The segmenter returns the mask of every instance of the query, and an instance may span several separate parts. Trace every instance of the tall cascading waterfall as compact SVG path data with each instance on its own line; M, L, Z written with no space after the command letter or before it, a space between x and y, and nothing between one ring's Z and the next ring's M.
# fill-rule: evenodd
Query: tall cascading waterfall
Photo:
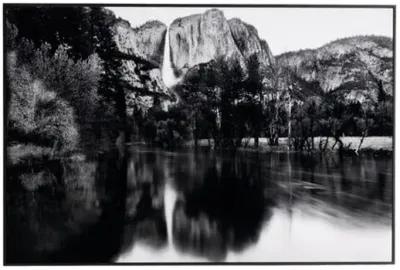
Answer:
M180 78L176 76L175 75L172 65L171 58L171 54L169 40L170 42L169 33L169 28L168 26L165 38L164 47L163 62L161 75L164 83L170 90L175 96L178 102L179 100L179 96L173 90L173 86L177 84L179 82Z
M170 56L171 52L170 53L169 36L169 28L168 28L166 33L164 45L163 63L162 68L162 78L164 82L167 87L171 87L178 83L179 79L179 78L175 76L173 69L171 60Z

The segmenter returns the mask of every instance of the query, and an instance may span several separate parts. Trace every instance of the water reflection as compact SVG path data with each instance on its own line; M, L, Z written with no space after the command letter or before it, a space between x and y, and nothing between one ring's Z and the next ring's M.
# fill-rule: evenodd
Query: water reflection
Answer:
M189 261L193 262L216 261L386 261L391 259L392 181L392 157L365 155L361 157L329 155L307 155L280 153L265 154L255 153L217 153L205 151L193 152L189 151L171 152L146 148L132 148L127 155L122 156L115 152L100 155L91 159L77 158L40 162L34 161L7 168L6 195L6 262L11 263L40 263L65 262L69 263L122 262Z
M268 166L263 166L264 170L263 174L275 179L277 194L281 194L283 197L278 196L281 205L288 204L288 197L291 197L292 203L307 204L310 208L332 216L340 216L341 219L346 215L351 216L354 221L367 218L374 219L382 217L385 222L390 222L391 216L392 188L392 162L390 158L384 157L377 159L367 155L362 158L350 156L342 157L337 155L319 156L304 156L295 154L290 156L288 162L284 162Z
M72 159L45 161L30 160L28 164L13 165L7 169L6 194L6 263L83 263L108 262L116 256L121 244L121 234L123 227L125 208L126 177L124 177L126 170L126 162L117 158L115 153L98 156L95 161L88 161L79 156Z
M173 218L173 234L176 245L183 252L191 252L208 258L212 260L223 260L226 256L228 249L239 251L251 244L257 242L262 225L270 216L270 203L264 194L264 181L261 181L259 169L255 168L257 163L251 163L247 164L238 160L222 160L222 167L213 166L205 171L201 186L183 191L180 200L176 203Z
M122 252L132 247L135 241L143 242L155 248L160 248L167 243L167 228L164 213L164 180L162 167L157 166L159 157L155 155L142 155L136 152L132 152L128 160L127 182L128 190L126 198L125 228L123 237L124 241Z

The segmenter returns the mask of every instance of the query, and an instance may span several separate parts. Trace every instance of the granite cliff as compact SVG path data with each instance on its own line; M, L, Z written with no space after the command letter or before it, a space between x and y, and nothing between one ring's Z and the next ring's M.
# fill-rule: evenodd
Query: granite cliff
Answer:
M132 28L128 22L120 19L113 26L114 39L120 54L122 61L122 68L121 72L127 88L136 91L126 91L128 105L138 105L145 109L151 107L154 101L154 97L157 96L168 98L169 94L168 89L163 82L161 74L161 70L163 63L163 56L165 37L167 29L166 25L158 21L150 21L137 28ZM136 94L140 92L140 96Z
M226 20L222 11L215 9L211 9L202 14L198 14L176 19L170 26L169 35L170 40L171 60L175 73L179 76L186 73L189 69L199 64L208 62L221 57L233 59L239 61L244 68L246 67L246 62L252 54L256 54L264 67L270 67L275 61L266 42L259 38L257 31L254 27L243 22L239 19Z
M183 76L190 70L196 70L197 66L208 63L219 58L233 59L239 62L245 70L246 64L251 55L257 55L264 79L277 82L277 89L282 89L291 84L297 88L298 96L303 99L310 95L315 96L320 96L328 93L338 95L348 100L357 100L362 101L368 98L376 101L380 92L389 96L393 96L393 54L392 39L386 37L370 36L360 36L341 39L329 43L319 48L285 53L274 57L266 41L260 38L255 27L244 22L237 18L227 20L221 10L212 9L203 13L175 19L171 24L168 32L166 24L156 21L150 21L137 28L132 28L127 21L120 20L114 25L115 40L120 52L124 55L123 68L124 79L132 86L150 95L138 98L131 95L131 100L138 100L150 108L155 94L170 98L173 94L164 83L161 71L165 64L164 55L168 49L172 68L176 76ZM144 60L151 64L151 68L143 68L138 63L138 59ZM165 41L169 38L169 48L165 48Z
M230 27L231 33L237 47L245 59L249 59L252 54L257 55L262 67L267 68L275 65L275 60L267 43L265 40L260 39L257 29L253 26L244 22L237 18L233 18L228 21Z
M285 67L292 71L297 77L307 82L317 84L323 93L328 93L340 95L349 100L357 100L362 101L367 98L371 98L376 101L380 91L383 91L386 95L393 96L393 54L392 39L386 37L370 36L358 36L336 40L316 49L285 53L276 57L277 61L279 67Z
M164 38L167 29L166 25L158 21L149 21L137 28L132 28L128 22L123 20L118 20L116 24L114 25L116 45L120 51L126 54L139 56L154 63L160 68L163 60Z

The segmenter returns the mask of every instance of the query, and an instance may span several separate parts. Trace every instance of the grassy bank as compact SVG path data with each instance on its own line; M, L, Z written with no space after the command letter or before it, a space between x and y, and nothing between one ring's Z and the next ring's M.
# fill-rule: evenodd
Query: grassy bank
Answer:
M23 162L24 160L33 159L44 159L50 157L52 154L52 148L48 147L39 146L31 144L15 144L17 145L8 146L7 149L7 154L8 164L13 165Z
M48 147L37 146L32 144L19 144L7 147L7 152L8 164L13 165L23 162L24 160L35 159L51 159L56 155L60 155L60 153L53 153L52 149ZM393 152L393 138L386 136L379 137L375 136L365 138L361 146L360 151L386 151ZM288 151L288 142L287 138L279 138L279 145L275 146L269 146L267 138L260 138L258 150L254 148L254 138L247 138L243 140L242 148L257 150L265 152L270 151ZM358 147L360 143L361 137L341 137L345 149L355 151ZM338 150L338 144L335 145L335 141L332 137L328 139L326 150L330 151L334 151ZM325 146L326 137L315 137L314 142L315 150L318 151L320 145ZM199 140L198 145L203 147L207 147L211 144L213 148L213 140L201 139L203 140ZM185 146L193 147L194 143L189 141ZM74 153L73 158L81 158L79 154Z
M360 149L360 151L393 151L393 138L388 136L372 136L370 137L365 137ZM287 151L288 147L288 141L287 137L279 138L279 146L270 146L267 138L259 138L259 150L264 151ZM352 137L342 137L343 144L345 149L350 150L354 150L358 149L362 137ZM319 145L324 146L327 139L326 137L315 137L314 142L315 150L319 151ZM326 149L332 151L338 150L338 144L335 145L335 141L333 138L329 138L328 140ZM254 148L254 138L244 138L242 144L244 148ZM199 146L207 147L210 143L213 148L213 140L201 139L198 143ZM191 141L187 146L192 146L195 144Z
M58 152L49 147L45 147L32 144L15 144L17 145L7 146L7 161L8 165L16 165L24 162L30 160L46 160L58 158L63 157L67 157L70 159L76 159L80 160L84 159L84 155L80 154L77 152Z

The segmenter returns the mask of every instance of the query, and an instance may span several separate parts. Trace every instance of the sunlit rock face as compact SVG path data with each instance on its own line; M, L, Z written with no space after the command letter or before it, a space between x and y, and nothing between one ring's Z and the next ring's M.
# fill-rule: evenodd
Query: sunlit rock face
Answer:
M262 66L266 68L271 66L275 64L275 60L272 54L266 41L259 38L257 30L255 27L244 22L237 18L233 18L228 21L232 36L234 40L236 45L244 58L248 59L254 54L256 54Z
M170 27L169 36L170 40L171 58L175 71L179 76L190 68L198 64L208 62L220 56L225 57L235 57L243 61L241 54L236 45L232 36L228 22L221 11L213 9L202 14L198 14L185 17L174 20Z
M192 67L198 64L207 62L217 58L219 56L224 56L229 57L234 56L241 59L241 54L236 46L230 31L229 24L221 11L214 9L201 14L198 14L176 19L171 25L169 34L172 60L174 69L179 74Z
M161 68L163 57L163 53L164 37L167 30L167 26L159 21L150 21L137 28L132 28L128 22L123 20L119 20L114 27L117 34L115 37L116 45L120 51L126 54L139 56L147 60L154 61Z
M154 105L154 96L169 97L169 92L162 79L161 72L163 61L163 56L165 37L167 29L166 25L158 21L150 21L137 28L132 28L128 22L120 19L113 25L114 40L121 54L122 59L122 68L121 72L124 80L131 87L142 94L136 97L134 91L127 91L128 109L128 114L130 114L130 108L134 105L140 106L143 109L147 109ZM138 57L149 62L150 66L146 67L129 58L131 56Z
M245 70L246 63L251 55L256 54L263 67L269 67L275 63L275 61L266 41L260 39L256 29L252 26L243 22L239 19L233 19L227 20L222 11L215 9L211 9L202 14L198 14L176 19L171 25L169 33L171 54L171 59L175 73L179 76L186 73L189 69L199 64L206 63L221 57L227 59L233 59L239 62Z
M347 100L354 100L364 101L368 99L376 100L379 92L380 87L388 95L393 95L393 54L392 39L386 37L368 36L358 36L334 41L314 50L305 50L286 53L276 57L278 64L282 67L289 67L298 76L308 82L317 82L324 93L339 93L344 96Z

